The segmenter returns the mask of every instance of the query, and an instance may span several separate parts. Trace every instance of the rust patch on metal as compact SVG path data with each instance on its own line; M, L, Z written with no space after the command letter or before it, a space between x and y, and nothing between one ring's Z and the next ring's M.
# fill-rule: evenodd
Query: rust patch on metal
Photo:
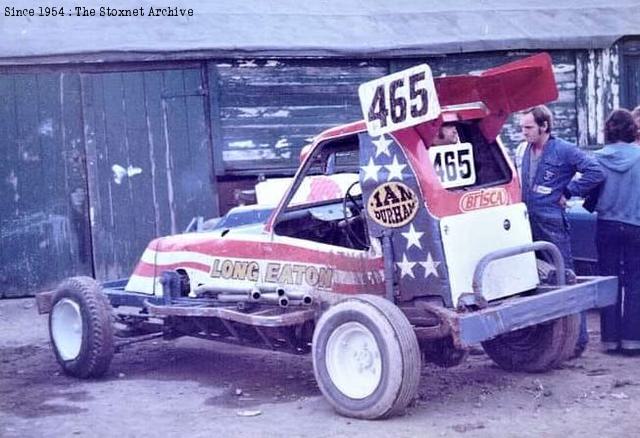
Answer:
M171 306L155 305L146 301L145 306L148 310L150 316L175 316L198 317L213 317L253 326L270 327L281 327L298 325L315 319L316 311L312 309L298 310L283 313L280 309L275 308L269 313L265 312L255 313L248 313L242 312L226 307L202 307L169 305Z

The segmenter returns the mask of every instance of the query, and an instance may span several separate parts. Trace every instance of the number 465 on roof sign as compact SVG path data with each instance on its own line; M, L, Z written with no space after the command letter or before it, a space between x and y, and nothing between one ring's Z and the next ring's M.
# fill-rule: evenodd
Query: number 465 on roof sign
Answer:
M422 64L384 77L361 84L359 88L359 97L368 132L372 136L377 136L421 123L430 120L436 119L440 113L440 107L431 70L427 64Z

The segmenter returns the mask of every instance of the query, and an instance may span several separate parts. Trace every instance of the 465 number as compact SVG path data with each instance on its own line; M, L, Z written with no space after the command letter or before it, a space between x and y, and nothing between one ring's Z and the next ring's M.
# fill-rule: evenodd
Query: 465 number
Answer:
M428 149L434 170L444 188L450 188L471 185L476 182L476 176L473 157L473 150L470 143L460 143L456 144L440 146L433 146Z
M430 68L425 64L363 84L359 88L360 99L368 130L371 135L380 135L384 133L414 125L438 117L440 109Z

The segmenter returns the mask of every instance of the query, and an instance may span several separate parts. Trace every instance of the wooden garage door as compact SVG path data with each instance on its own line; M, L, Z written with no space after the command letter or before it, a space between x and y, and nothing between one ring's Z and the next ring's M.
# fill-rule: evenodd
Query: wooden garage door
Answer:
M86 140L90 207L95 275L100 279L114 279L128 276L148 242L154 237L183 231L194 216L212 217L218 213L212 169L210 139L205 112L205 93L199 68L158 71L82 74L83 106Z
M88 217L86 199L87 189L84 166L84 148L80 101L80 79L77 73L50 72L26 72L18 73L0 73L0 296L22 296L53 287L60 279L70 275L92 275Z

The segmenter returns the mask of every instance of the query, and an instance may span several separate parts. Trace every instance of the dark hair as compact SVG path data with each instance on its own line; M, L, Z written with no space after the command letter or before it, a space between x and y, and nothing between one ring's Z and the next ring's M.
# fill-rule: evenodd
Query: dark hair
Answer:
M608 143L613 143L620 142L631 143L635 141L638 128L630 111L623 109L615 109L606 120L604 133L605 135L605 141Z
M535 122L539 127L543 127L544 123L547 122L547 127L545 131L546 133L550 133L552 128L553 122L553 118L552 114L550 110L547 106L543 105L539 105L528 109L524 111L524 114L532 114Z

